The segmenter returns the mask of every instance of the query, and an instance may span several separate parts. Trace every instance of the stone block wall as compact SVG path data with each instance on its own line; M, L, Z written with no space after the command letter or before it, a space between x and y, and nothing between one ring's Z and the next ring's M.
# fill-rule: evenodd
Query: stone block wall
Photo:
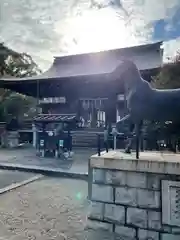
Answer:
M165 174L145 172L139 172L123 170L114 170L106 168L91 168L89 179L89 197L91 201L91 206L88 215L88 228L106 230L112 232L112 236L115 236L115 239L130 240L180 240L180 227L173 227L162 223L162 196L161 184L162 180L180 181L180 176L171 174Z

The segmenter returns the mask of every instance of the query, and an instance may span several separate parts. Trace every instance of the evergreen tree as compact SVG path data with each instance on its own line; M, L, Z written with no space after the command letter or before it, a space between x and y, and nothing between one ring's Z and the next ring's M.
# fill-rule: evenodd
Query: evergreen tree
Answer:
M31 56L25 53L19 53L7 47L2 43L0 43L0 79L2 76L9 77L13 76L16 77L28 77L36 75L41 73L41 71L31 57ZM9 115L14 116L16 116L22 119L23 118L29 117L36 113L36 100L30 97L25 96L21 94L15 93L9 90L4 89L0 89L0 121L7 121Z

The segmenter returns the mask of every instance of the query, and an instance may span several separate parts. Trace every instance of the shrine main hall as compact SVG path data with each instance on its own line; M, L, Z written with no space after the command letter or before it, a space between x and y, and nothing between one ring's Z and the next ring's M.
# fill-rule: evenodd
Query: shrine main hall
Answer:
M84 119L87 124L87 127L91 128L103 126L108 122L115 123L122 117L124 116L126 110L125 105L125 100L121 76L117 79L113 79L113 72L121 60L126 59L132 60L137 66L145 80L151 81L152 77L156 75L162 65L163 55L162 42L157 42L155 43L119 49L114 49L105 51L72 55L55 57L52 65L49 70L40 75L24 78L1 78L0 83L0 87L14 91L29 96L37 97L42 108L42 113L49 114L75 114Z

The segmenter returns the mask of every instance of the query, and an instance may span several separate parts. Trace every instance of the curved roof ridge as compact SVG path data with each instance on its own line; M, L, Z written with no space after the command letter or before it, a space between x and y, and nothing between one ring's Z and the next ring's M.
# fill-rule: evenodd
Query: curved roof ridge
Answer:
M103 50L90 52L86 52L74 54L70 54L59 56L54 56L54 61L57 62L59 60L63 60L64 58L64 60L70 57L81 57L89 55L93 55L107 53L122 51L135 50L141 49L140 50L144 49L153 48L160 48L163 43L163 41L157 41L159 42L155 42L144 44L135 45L121 48L115 48Z
M156 42L154 43L141 45L127 48L123 48L107 50L91 53L87 53L74 55L70 55L59 57L54 58L54 61L49 69L43 73L35 76L29 77L17 78L13 77L9 78L4 77L0 78L0 84L11 82L17 82L15 83L21 82L25 80L30 81L52 79L61 79L85 76L104 74L108 74L112 72L115 68L120 60L125 57L132 59L137 65L140 70L151 69L160 67L160 62L161 60L158 54L158 58L149 65L145 64L145 62L142 58L137 52L142 50L142 52L145 50L150 51L154 51L159 50L163 42ZM139 58L137 62L136 62L136 58Z

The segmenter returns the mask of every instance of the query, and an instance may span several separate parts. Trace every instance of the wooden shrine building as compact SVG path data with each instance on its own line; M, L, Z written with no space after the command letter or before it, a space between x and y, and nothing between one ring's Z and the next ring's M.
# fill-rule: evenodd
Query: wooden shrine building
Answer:
M86 127L98 127L103 126L108 122L115 123L119 118L123 117L125 109L123 90L123 86L121 83L121 79L112 79L112 72L118 65L121 59L129 59L133 60L141 72L144 79L150 82L152 76L156 75L162 64L163 51L161 48L162 42L156 42L158 43L149 44L126 48L109 50L100 52L72 55L59 57L55 57L52 65L49 70L41 75L25 78L0 79L0 87L5 88L27 95L37 97L42 107L42 111L47 114L58 113L68 114L75 113L82 118Z

